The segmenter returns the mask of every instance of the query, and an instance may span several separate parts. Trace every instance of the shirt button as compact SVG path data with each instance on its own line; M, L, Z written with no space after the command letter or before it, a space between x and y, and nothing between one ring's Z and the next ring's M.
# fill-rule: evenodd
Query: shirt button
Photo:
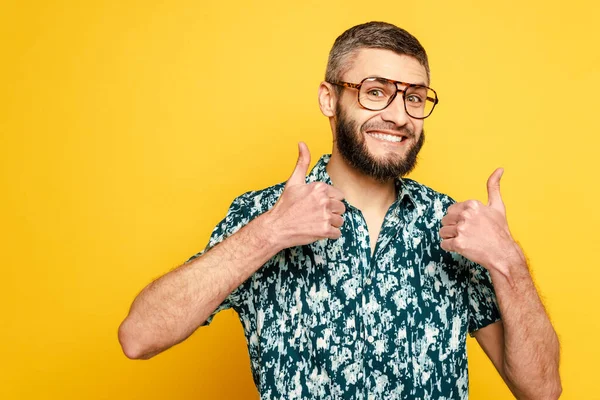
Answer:
M357 288L357 293L361 293L362 292L362 288L360 287Z
M367 278L365 281L365 282L367 285L371 285L372 281L371 278Z
M369 343L373 343L374 339L374 338L373 336L369 336L367 339Z

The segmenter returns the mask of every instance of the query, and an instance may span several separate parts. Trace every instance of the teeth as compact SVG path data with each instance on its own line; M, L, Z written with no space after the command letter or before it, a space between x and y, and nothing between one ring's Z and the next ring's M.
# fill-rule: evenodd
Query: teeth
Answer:
M383 134L375 133L369 133L369 135L379 139L391 142L400 142L405 138L401 136L396 136Z

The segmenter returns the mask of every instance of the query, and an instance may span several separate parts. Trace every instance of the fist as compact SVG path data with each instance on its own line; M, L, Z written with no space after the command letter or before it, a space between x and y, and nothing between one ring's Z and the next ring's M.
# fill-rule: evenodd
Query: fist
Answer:
M310 153L305 143L299 142L299 154L296 166L275 206L268 212L270 217L270 224L281 242L281 247L285 248L309 244L321 239L338 239L341 235L340 228L344 222L341 214L346 211L342 201L344 196L340 190L323 182L314 182L306 185L306 176L310 162Z
M504 170L499 167L489 178L487 183L488 199L487 205L475 200L470 200L451 205L441 222L442 226L440 230L441 246L444 250L458 253L472 261L485 267L491 272L495 270L506 275L508 270L507 260L517 253L517 246L510 233L506 217L506 212L500 191L500 180Z

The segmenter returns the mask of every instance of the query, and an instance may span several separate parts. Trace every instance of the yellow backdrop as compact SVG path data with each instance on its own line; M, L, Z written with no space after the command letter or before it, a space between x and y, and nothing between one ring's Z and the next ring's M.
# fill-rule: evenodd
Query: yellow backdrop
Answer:
M209 399L258 398L252 382L242 329L233 312L223 312L209 328L201 329L186 342L149 361L129 361L120 351L116 331L136 293L148 282L176 266L204 247L211 231L236 195L286 180L295 165L298 140L306 141L315 159L332 148L328 122L317 109L317 87L324 74L327 54L336 36L352 25L370 20L387 20L413 32L429 52L433 85L442 101L426 125L427 141L413 178L461 200L475 198L486 201L485 181L497 165L506 168L502 188L513 232L523 245L562 343L562 373L565 399L598 399L598 281L598 173L600 70L598 8L594 1L378 1L229 2L221 1L56 1L3 1L0 10L0 149L2 251L0 399ZM480 349L469 339L471 399L508 399L512 397Z

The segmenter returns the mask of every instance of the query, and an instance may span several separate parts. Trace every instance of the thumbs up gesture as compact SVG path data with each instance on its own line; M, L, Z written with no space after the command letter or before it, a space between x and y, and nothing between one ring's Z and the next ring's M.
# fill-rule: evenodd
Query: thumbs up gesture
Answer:
M497 168L487 181L488 201L487 206L476 200L470 200L454 204L449 207L446 214L441 221L442 227L439 232L442 239L441 246L444 250L458 253L472 261L485 267L491 272L495 270L505 275L509 274L506 260L519 256L518 246L511 236L508 225L505 208L500 191L500 182L503 172L503 168Z
M299 157L295 168L275 206L268 212L270 219L269 224L277 236L280 243L280 247L285 248L309 244L324 238L336 239L341 236L340 228L344 222L341 214L346 210L343 201L344 195L340 190L323 182L314 182L306 185L306 176L310 162L310 153L305 143L299 142Z

